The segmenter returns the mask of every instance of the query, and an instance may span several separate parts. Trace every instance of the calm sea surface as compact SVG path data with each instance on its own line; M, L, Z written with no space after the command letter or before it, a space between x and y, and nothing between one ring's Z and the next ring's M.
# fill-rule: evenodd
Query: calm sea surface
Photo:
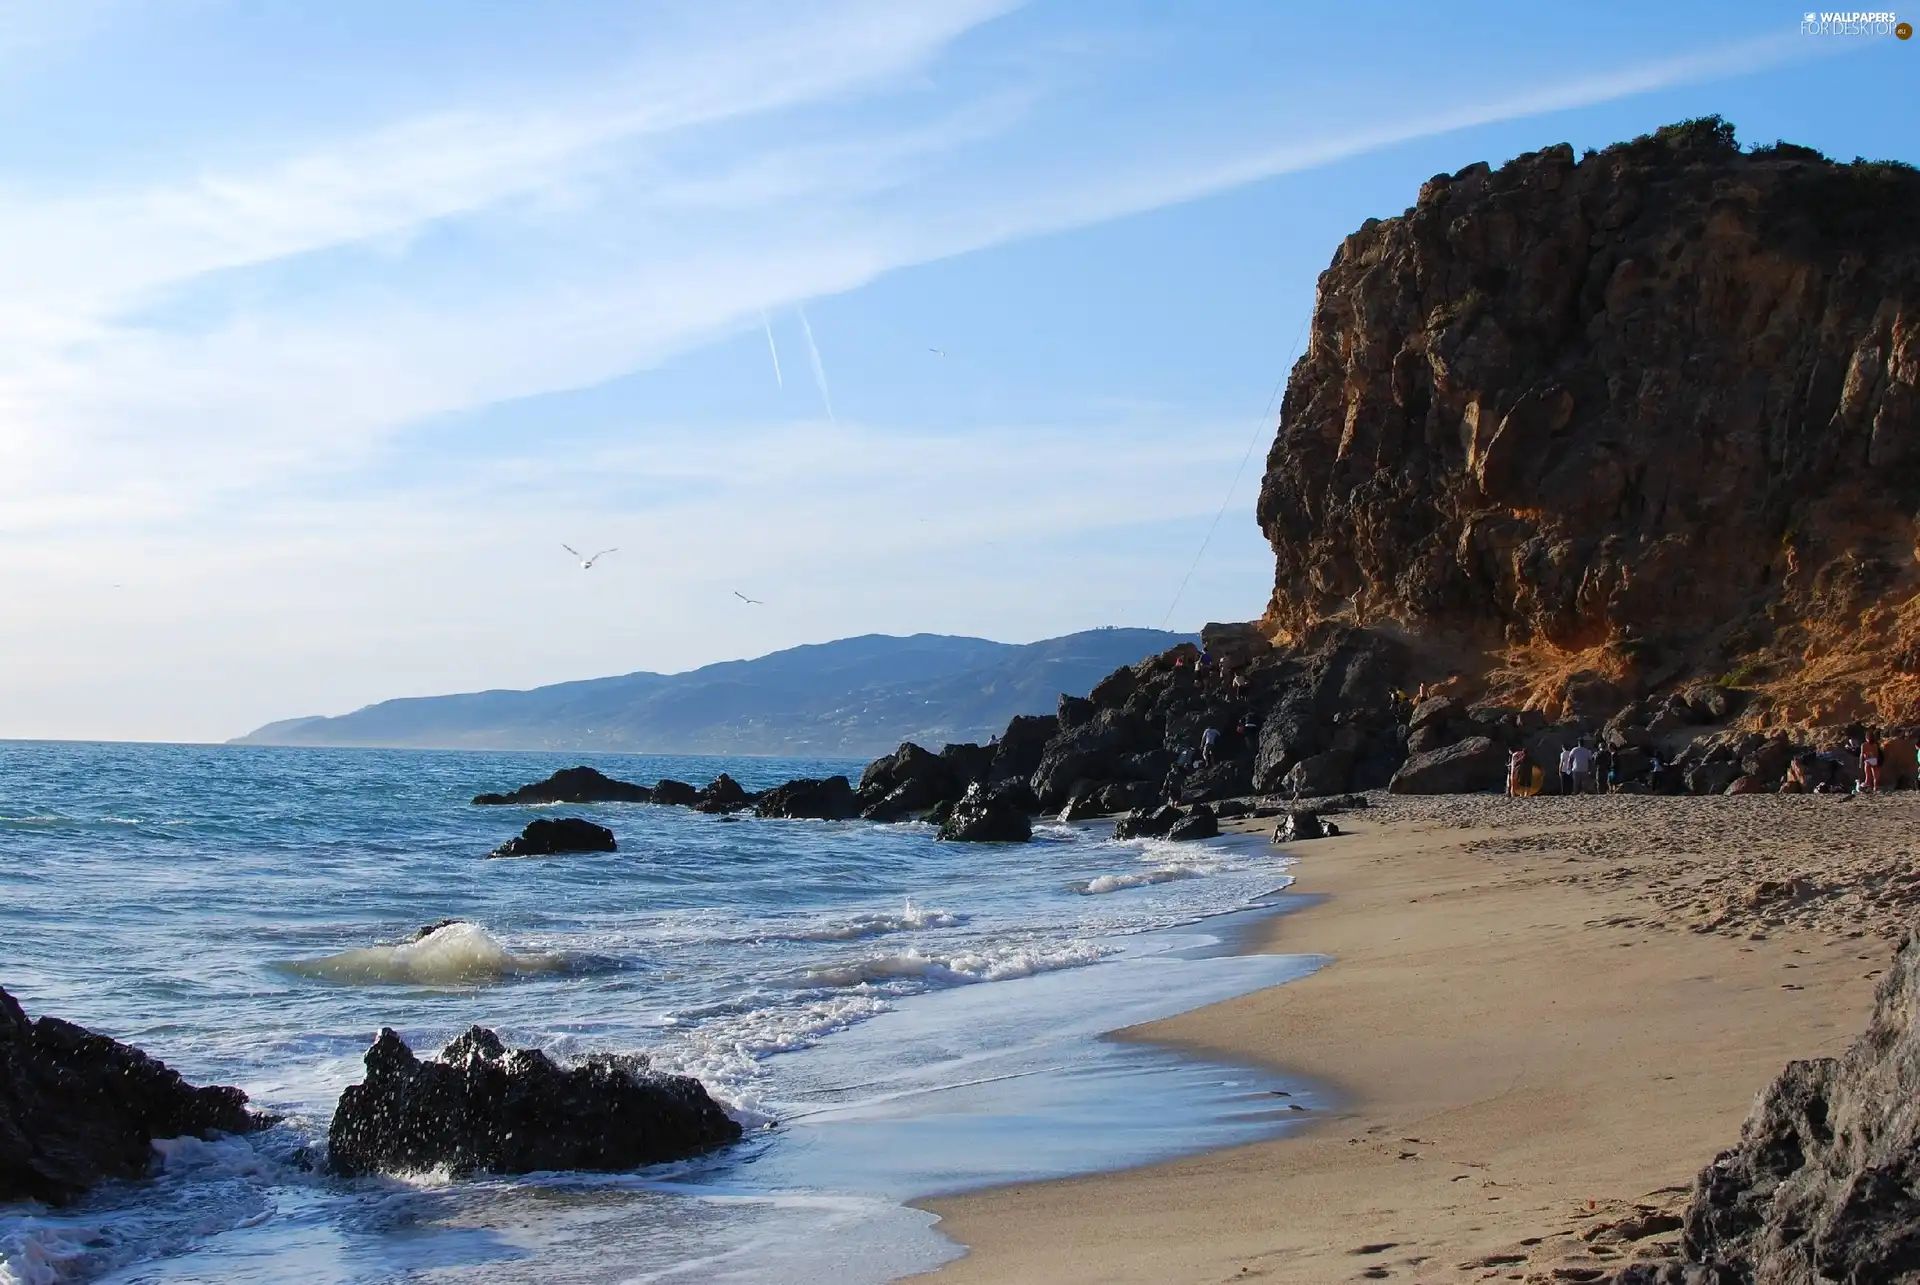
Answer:
M1041 826L1031 846L942 845L925 826L728 819L645 805L476 809L467 800L584 760L621 779L706 781L725 769L750 789L861 765L797 760L0 742L0 981L33 1015L56 1014L147 1049L198 1082L237 1083L287 1123L253 1139L166 1144L153 1182L111 1186L70 1211L0 1205L0 1281L885 1281L960 1253L906 1198L997 1182L1108 1168L1277 1132L1312 1093L1264 1074L1100 1039L1102 1032L1301 975L1313 961L1223 951L1229 913L1274 904L1288 861L1262 841L1207 846L1111 841L1104 828ZM648 1050L658 1066L699 1076L748 1128L747 1142L719 1156L638 1174L336 1180L317 1170L333 1105L379 1026L392 1026L425 1054L475 1022L563 1058L598 1050ZM537 815L586 815L616 831L620 852L545 860L480 859ZM417 928L451 917L471 924L409 947Z

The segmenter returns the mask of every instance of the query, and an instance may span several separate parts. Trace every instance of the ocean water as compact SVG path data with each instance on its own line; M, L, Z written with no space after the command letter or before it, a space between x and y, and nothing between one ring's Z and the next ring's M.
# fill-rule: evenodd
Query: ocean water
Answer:
M0 1205L0 1282L375 1281L887 1281L959 1254L911 1197L1114 1167L1281 1132L1314 1104L1312 1087L1101 1036L1107 1031L1299 976L1316 961L1225 950L1239 917L1283 900L1288 858L1259 839L1203 845L1113 841L1105 826L1041 825L1031 846L940 844L926 825L726 819L648 804L476 809L467 800L585 760L622 779L706 781L725 769L751 789L860 765L798 760L0 742L0 981L34 1014L55 1014L147 1049L198 1082L236 1083L286 1122L255 1138L161 1144L149 1182L109 1185L70 1210ZM378 1028L392 1025L424 1056L475 1022L562 1059L599 1050L647 1050L657 1066L698 1076L748 1129L742 1145L697 1161L630 1174L334 1180L320 1163L330 1112ZM539 860L481 860L483 854L540 814L587 815L616 831L620 852ZM466 922L413 942L419 927L452 917Z

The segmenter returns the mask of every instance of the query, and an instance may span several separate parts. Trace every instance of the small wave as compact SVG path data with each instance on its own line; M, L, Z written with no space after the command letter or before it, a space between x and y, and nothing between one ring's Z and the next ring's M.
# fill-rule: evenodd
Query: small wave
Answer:
M1129 874L1103 875L1073 886L1075 891L1088 895L1097 895L1160 884L1198 876L1204 872L1190 866L1170 866Z
M346 984L468 985L501 981L514 976L582 972L598 962L564 952L513 954L476 924L457 922L442 926L414 942L399 945L359 948L320 958L292 961L281 966L287 971L304 977Z
M855 940L898 932L955 927L965 924L970 917L941 910L914 907L910 900L903 911L862 913L843 919L824 922L777 936L776 940L803 942L811 941L824 942Z
M1017 947L999 951L965 951L946 956L924 954L916 950L819 965L807 969L803 976L805 983L818 986L847 987L904 982L922 982L937 985L957 985L1008 980L1093 963L1111 954L1115 948L1088 942L1052 949Z

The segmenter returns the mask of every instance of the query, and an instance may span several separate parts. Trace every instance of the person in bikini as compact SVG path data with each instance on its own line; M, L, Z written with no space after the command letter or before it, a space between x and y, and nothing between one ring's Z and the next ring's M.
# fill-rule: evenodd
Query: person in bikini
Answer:
M1882 755L1882 746L1877 730L1870 728L1865 731L1861 744L1859 760L1862 774L1863 789L1870 792L1879 792L1879 772Z

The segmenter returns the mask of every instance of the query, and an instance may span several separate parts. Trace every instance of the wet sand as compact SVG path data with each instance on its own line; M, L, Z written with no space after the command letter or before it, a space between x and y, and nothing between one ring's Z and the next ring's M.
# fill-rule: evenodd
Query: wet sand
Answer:
M1128 1031L1124 1035L1308 1075L1322 1086L1322 1110L1285 1138L1113 1174L998 1189L924 1202L971 1253L937 1274L942 1282L1584 1281L1670 1243L1692 1175L1734 1138L1753 1097L1790 1058L1839 1053L1865 1023L1875 980L1920 894L1911 859L1920 795L1875 798L1801 797L1396 800L1340 819L1353 834L1300 845L1296 890L1324 900L1268 922L1253 949L1324 954L1331 961L1310 978Z

